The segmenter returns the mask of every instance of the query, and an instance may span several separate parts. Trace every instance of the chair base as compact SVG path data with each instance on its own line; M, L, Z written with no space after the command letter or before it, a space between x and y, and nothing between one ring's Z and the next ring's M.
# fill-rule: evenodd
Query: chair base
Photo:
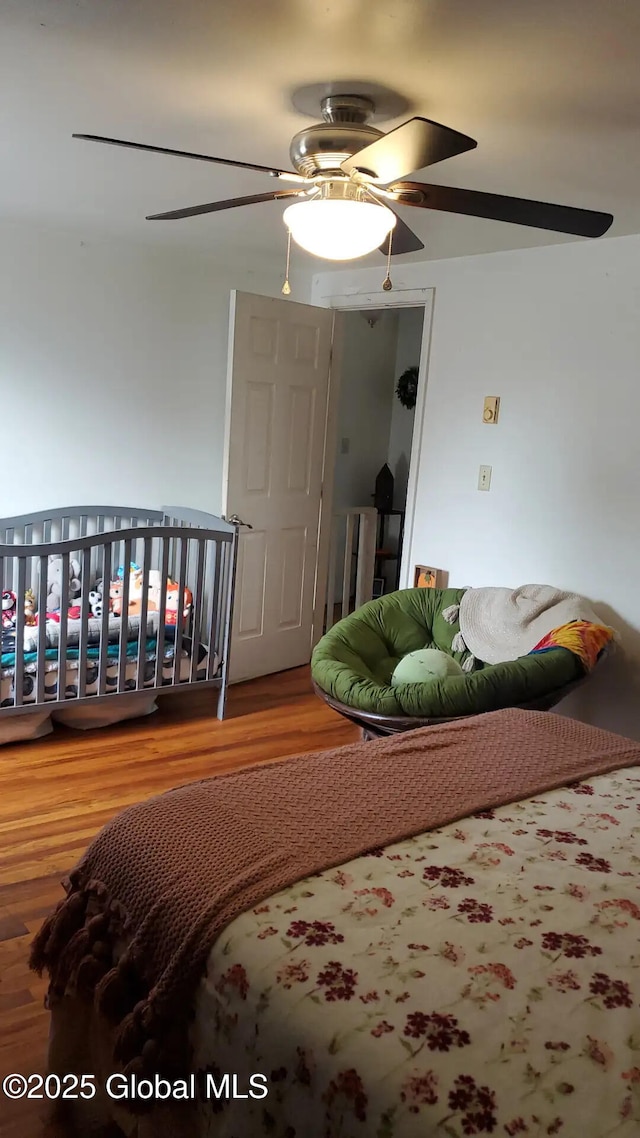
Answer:
M329 695L312 680L314 690L331 708L361 729L363 741L370 741L374 739L388 737L405 731L443 724L457 720L469 718L473 716L440 717L385 716L349 707ZM545 711L550 710L588 678L588 673L573 682L531 701L513 705L520 709Z

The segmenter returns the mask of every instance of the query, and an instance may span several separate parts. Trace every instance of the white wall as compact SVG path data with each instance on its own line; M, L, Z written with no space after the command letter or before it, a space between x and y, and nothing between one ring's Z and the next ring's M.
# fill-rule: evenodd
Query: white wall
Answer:
M417 513L410 563L422 562L448 569L452 586L516 585L542 581L591 596L602 616L622 631L622 648L561 710L640 739L640 530L637 522L640 497L640 235L407 266L394 272L396 300L402 289L436 287L427 395L424 444L419 467ZM379 291L379 272L369 270L318 275L312 293L317 303L330 303L331 295ZM501 396L500 423L494 427L481 424L483 395ZM476 490L479 463L493 465L491 492Z
M158 507L167 503L220 512L229 297L232 288L278 296L282 282L282 265L223 266L211 256L193 254L19 225L0 227L0 385L3 411L0 517L65 504L115 503ZM294 278L292 300L308 300L304 278Z

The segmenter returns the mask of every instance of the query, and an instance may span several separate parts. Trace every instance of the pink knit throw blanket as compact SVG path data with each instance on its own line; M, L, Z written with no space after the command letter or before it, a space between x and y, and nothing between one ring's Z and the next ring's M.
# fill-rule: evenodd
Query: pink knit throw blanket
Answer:
M236 916L298 880L378 848L453 821L474 812L524 798L585 777L640 763L640 744L553 714L507 710L397 735L393 738L304 755L187 785L124 810L100 831L65 884L67 896L44 924L32 946L31 967L49 972L51 1002L72 991L93 1000L99 1012L116 1028L114 1058L129 1072L183 1072L189 1063L188 1024L196 990L215 939Z

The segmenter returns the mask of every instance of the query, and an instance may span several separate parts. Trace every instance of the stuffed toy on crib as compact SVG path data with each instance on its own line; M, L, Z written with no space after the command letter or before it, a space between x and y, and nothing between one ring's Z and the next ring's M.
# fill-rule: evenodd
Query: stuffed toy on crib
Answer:
M128 616L140 615L142 611L143 585L143 570L132 562L129 575ZM122 616L122 604L124 588L123 570L120 566L116 579L109 583L107 592L108 612L117 617ZM177 622L179 586L177 582L166 578L165 625L175 626ZM159 570L149 570L147 612L159 611L161 594L161 575ZM100 619L105 601L104 581L98 579L88 596L90 617ZM2 627L13 628L16 622L16 595L7 590L2 596ZM78 598L71 595L81 586L79 581L71 576L69 593L71 602L68 609L68 619L80 619L82 610ZM35 597L30 589L25 595L25 625L38 624L38 615L35 611ZM185 586L182 605L183 621L189 616L193 601L191 590ZM47 600L49 604L59 603L59 589L50 588ZM47 608L47 620L60 621L59 609ZM75 572L75 563L70 569L70 574Z
M137 565L131 567L129 581L128 615L139 615L142 609L143 574ZM179 585L169 578L166 582L165 624L171 626L176 625L177 621ZM148 578L148 591L147 612L160 611L161 575L158 570L150 570ZM122 613L123 581L119 574L118 578L109 584L109 611L119 617ZM185 587L183 599L183 620L188 617L193 601L191 590Z
M2 592L2 608L1 612L2 616L2 628L8 629L14 627L16 623L16 607L17 601L16 594L10 590Z

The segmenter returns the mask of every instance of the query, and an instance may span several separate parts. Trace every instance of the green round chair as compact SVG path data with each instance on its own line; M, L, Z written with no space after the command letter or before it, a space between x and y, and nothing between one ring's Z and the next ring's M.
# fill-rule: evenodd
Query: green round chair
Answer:
M466 590L414 588L395 592L369 602L333 626L317 644L312 654L311 671L315 691L333 708L362 729L366 737L377 737L509 707L548 710L588 677L578 657L566 649L558 648L493 665L477 663L472 672L423 683L407 683L391 687L391 675L402 656L421 648L438 648L464 664L468 652L454 652L451 645L460 625L447 623L442 612L459 603Z

